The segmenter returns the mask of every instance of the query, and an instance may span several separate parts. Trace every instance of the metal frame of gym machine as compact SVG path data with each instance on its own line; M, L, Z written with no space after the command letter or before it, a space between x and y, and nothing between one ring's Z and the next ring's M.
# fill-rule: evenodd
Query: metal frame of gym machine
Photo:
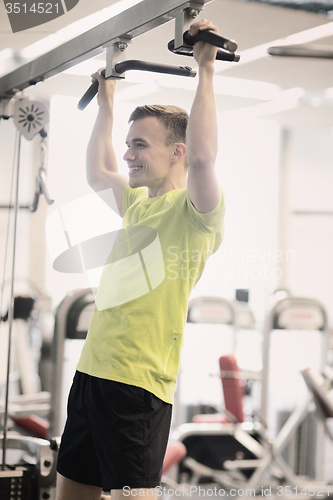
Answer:
M327 362L327 355L329 332L329 328L327 314L323 305L315 299L300 297L295 297L289 296L277 302L272 308L267 316L263 333L263 358L261 404L261 416L265 422L267 417L269 402L269 376L271 335L274 330L284 330L317 331L321 334L319 369L322 370ZM268 468L268 464L275 460L283 470L290 483L296 486L302 483L293 471L292 468L281 459L282 453L295 434L298 428L305 419L309 412L309 406L312 398L308 399L298 408L294 410L278 434L272 446L272 459L268 458L268 463L262 465L256 472L256 476L252 479L254 483L258 482L263 473ZM316 472L316 476L320 476L320 470L322 465L320 462L321 457L315 457L316 462L315 466ZM317 448L323 444L323 433L318 429Z
M228 459L223 462L223 469L216 469L201 463L190 455L184 458L178 467L178 474L181 479L181 473L187 469L194 474L191 485L203 478L207 478L225 488L233 488L239 491L249 491L252 497L254 491L257 496L265 495L264 491L269 491L272 495L272 489L265 490L270 484L266 483L271 474L271 483L276 488L279 484L288 486L286 490L286 497L294 493L295 498L328 497L328 489L323 481L316 477L312 479L297 475L284 457L283 454L288 444L292 444L294 436L308 415L313 399L312 394L298 407L292 412L275 439L266 435L265 426L245 426L241 424L184 424L177 428L173 437L186 444L186 440L195 436L209 436L213 444L220 436L233 437L238 443L239 450L248 454L244 459ZM320 369L324 368L326 358L328 338L328 321L326 312L321 303L314 299L294 297L287 297L277 302L268 313L263 334L263 359L262 382L261 417L265 422L267 414L270 343L272 330L288 330L317 331L321 333L321 350ZM317 448L323 444L323 431L319 428ZM320 470L322 456L317 456L316 461L316 476L318 466ZM252 436L257 429L259 440ZM277 490L279 496L285 486L280 486L281 491ZM248 476L244 476L247 472L251 472ZM193 451L198 454L198 449Z
M0 78L0 99L8 101L19 91L55 75L81 62L96 56L106 51L107 55L106 66L106 77L111 76L115 60L120 63L120 55L124 56L124 46L119 47L120 43L127 44L134 38L159 26L175 18L175 50L183 45L183 31L210 0L185 1L181 0L168 0L164 3L153 0L144 0L114 17L30 62Z

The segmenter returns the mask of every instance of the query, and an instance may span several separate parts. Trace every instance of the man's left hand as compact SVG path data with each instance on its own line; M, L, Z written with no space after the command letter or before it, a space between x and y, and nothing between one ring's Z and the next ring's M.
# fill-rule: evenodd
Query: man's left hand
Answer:
M209 66L213 65L215 60L217 51L217 47L205 42L200 41L195 43L193 49L193 53L194 57L197 62L199 67ZM203 19L192 24L189 29L189 34L192 36L198 35L199 31L206 30L210 30L218 34L218 27L211 22L205 19Z

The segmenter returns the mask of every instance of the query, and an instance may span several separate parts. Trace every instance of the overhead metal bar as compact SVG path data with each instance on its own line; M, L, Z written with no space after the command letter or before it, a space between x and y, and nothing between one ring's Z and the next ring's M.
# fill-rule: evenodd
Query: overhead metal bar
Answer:
M0 96L9 97L21 90L62 72L67 69L95 56L105 51L105 46L117 38L131 39L155 28L175 18L185 8L193 9L202 8L212 0L197 0L193 1L175 0L169 0L162 2L154 0L144 0L139 3L92 29L82 34L0 78Z

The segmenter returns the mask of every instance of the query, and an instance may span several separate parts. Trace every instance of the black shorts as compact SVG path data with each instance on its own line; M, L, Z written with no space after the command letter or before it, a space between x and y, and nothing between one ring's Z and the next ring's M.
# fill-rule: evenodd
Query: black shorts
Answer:
M117 382L96 378L76 371L68 402L68 415L59 452L57 469L60 474L79 483L101 487L106 491L127 487L134 488L154 488L160 484L164 456L168 439L171 419L172 405L164 402L149 392L141 388Z

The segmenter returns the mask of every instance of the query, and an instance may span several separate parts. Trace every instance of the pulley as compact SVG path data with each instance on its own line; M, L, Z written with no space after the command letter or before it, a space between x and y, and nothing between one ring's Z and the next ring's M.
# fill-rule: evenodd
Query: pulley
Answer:
M19 131L27 140L31 140L35 135L41 132L46 124L49 120L49 115L47 107L43 103L35 101L31 101L28 99L22 99L15 102L14 121L15 125Z

